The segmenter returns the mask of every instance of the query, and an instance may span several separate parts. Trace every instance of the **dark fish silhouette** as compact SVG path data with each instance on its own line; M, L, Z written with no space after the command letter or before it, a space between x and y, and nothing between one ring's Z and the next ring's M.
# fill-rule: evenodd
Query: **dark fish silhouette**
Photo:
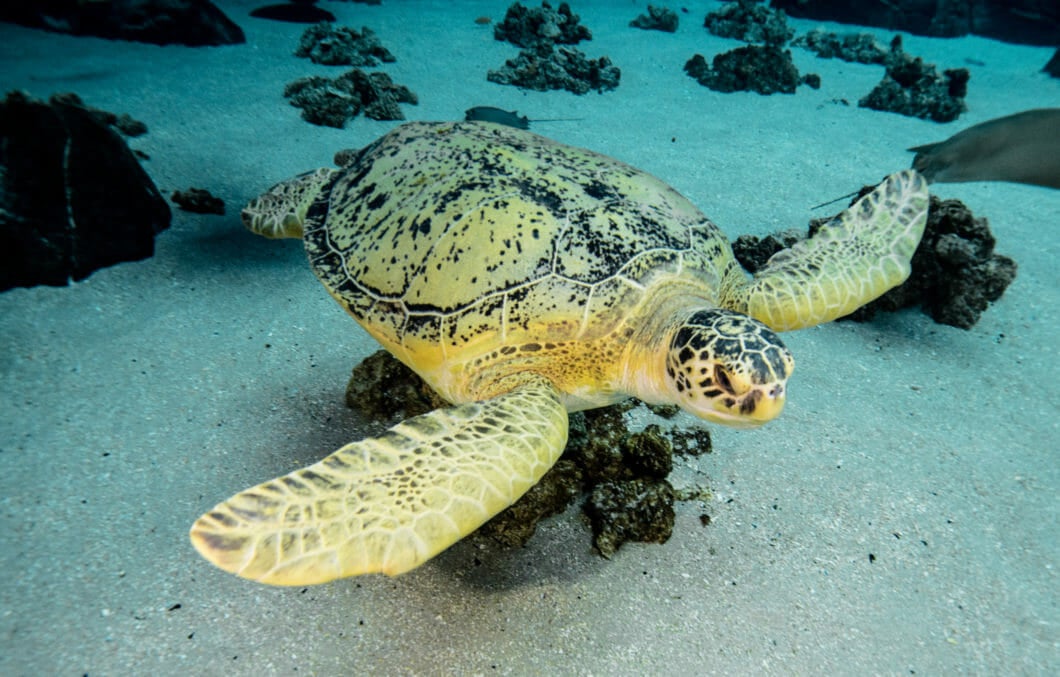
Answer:
M529 120L526 116L521 116L515 111L505 111L498 108L486 106L479 106L468 109L465 113L465 121L485 121L504 125L520 129L528 130L530 122L578 121L582 118L546 119Z
M918 146L908 149L917 153L911 166L932 182L1007 181L1060 189L1060 108L1031 110L987 121L964 130L942 142Z

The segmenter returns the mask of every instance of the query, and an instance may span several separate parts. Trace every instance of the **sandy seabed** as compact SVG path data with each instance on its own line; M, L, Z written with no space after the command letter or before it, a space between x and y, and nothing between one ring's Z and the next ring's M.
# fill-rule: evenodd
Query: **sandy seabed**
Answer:
M1057 674L1060 670L1057 598L1060 377L1058 349L1060 191L1010 184L936 185L937 196L958 198L991 223L999 249L1021 265L1014 285L970 332L936 324L915 310L882 317L869 324L838 323L784 335L798 362L785 415L756 432L713 428L714 454L678 461L676 472L712 487L712 502L679 504L674 537L665 545L626 545L609 561L593 553L588 529L574 510L546 521L524 549L505 550L473 537L399 579L363 577L305 589L264 587L215 570L192 550L186 530L198 515L235 491L310 463L368 430L342 401L350 368L377 347L316 283L297 241L269 242L250 235L238 222L239 207L277 180L329 163L336 149L363 146L396 124L357 118L343 130L311 126L282 98L283 84L301 76L343 72L291 56L303 27L248 17L257 2L218 3L248 34L244 46L194 49L77 38L0 24L0 85L40 96L75 90L86 103L145 121L150 134L130 141L163 193L203 186L227 201L224 218L176 212L152 259L108 268L69 288L16 289L0 295L0 571L0 673L7 675L255 674ZM607 55L623 70L619 89L602 94L537 93L489 83L484 74L518 52L473 19L502 16L507 2L386 1L380 6L324 2L344 25L371 27L398 59L383 70L419 95L420 105L403 107L409 120L459 119L474 104L516 109L532 118L581 118L534 126L535 131L633 163L677 187L732 236L806 225L811 207L909 165L909 146L943 139L968 125L1029 108L1060 106L1060 82L1039 72L1053 51L972 37L947 40L904 35L905 49L943 67L971 69L967 114L948 126L854 106L882 77L882 67L823 60L794 48L799 70L820 73L823 87L790 95L718 94L698 85L680 69L696 51L710 57L740 44L707 34L701 18L721 3L692 2L676 35L630 29L644 3L575 2L594 39L578 47L592 57ZM820 24L791 21L800 34Z

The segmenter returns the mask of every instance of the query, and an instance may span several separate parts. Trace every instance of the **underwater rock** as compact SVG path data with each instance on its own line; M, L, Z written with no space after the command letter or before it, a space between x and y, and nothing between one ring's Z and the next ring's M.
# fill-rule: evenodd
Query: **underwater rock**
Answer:
M526 544L536 531L537 524L542 520L566 510L582 494L583 474L574 462L561 458L541 481L534 485L514 504L497 515L480 528L481 533L508 547L520 547Z
M43 284L61 286L87 277L94 271L120 262L140 260L153 255L155 236L170 225L170 208L119 133L103 120L118 116L86 107L75 94L55 95L46 103L19 92L10 92L0 104L0 246L8 263L0 267L0 289Z
M968 69L947 69L940 77L934 65L925 63L920 57L914 57L904 52L899 35L892 40L890 51L885 59L886 73L881 82L867 95L860 100L858 106L941 122L947 122L957 119L966 108L964 101L970 76Z
M919 305L937 322L965 329L973 327L990 304L998 300L1017 275L1017 264L1011 258L994 253L995 241L986 218L976 217L960 200L941 200L932 195L925 233L913 257L911 275L904 283L853 313L850 318L859 321L869 321L876 313Z
M398 103L418 104L418 98L408 88L394 83L387 74L380 72L366 73L359 69L354 69L334 79L317 76L304 78L291 82L285 87L284 96L288 98L293 106L301 108L303 119L314 124L342 128L348 120L360 113L375 120L405 120Z
M934 65L925 63L922 59L908 54L902 49L900 36L896 36L891 44L891 49L885 60L886 74L880 83L867 95L860 100L857 105L875 110L884 111L941 122L949 122L958 118L961 113L966 110L964 99L970 74L967 69L947 69L940 77Z
M634 19L630 21L629 26L649 30L656 30L675 33L679 25L679 20L677 15L674 11L664 7L656 7L652 5L648 5L648 13L640 15Z
M797 229L792 228L760 238L750 235L742 235L737 237L732 244L734 256L741 265L749 272L753 273L766 264L769 258L778 251L789 248L806 237L805 233L801 232Z
M360 32L350 27L338 26L325 21L305 29L294 55L299 57L308 58L315 63L326 65L377 66L382 62L395 62L395 58L381 43L377 35L369 28L363 26Z
M694 457L713 452L712 441L708 428L696 427L688 430L676 428L671 430L669 434L673 453L682 456L690 456Z
M999 300L1016 275L1017 265L1011 258L994 253L995 241L986 218L978 218L959 200L941 200L931 195L925 232L912 260L912 272L905 282L846 317L857 321L867 321L880 312L891 312L908 307L919 306L938 323L968 329L975 325L990 303ZM791 230L779 235L761 240L752 236L741 236L733 247L736 258L752 274L773 254L793 244ZM811 222L808 236L831 219L821 219ZM855 201L874 188L867 187L862 189Z
M133 118L127 113L117 114L87 105L74 93L59 93L52 96L52 103L58 102L79 107L89 114L102 125L111 127L126 137L136 137L148 133L147 124Z
M288 3L269 5L257 8L251 11L250 16L286 22L307 24L323 22L332 22L337 19L332 13L317 6L315 0L292 0Z
M814 74L800 76L791 58L791 53L774 46L748 45L714 56L712 68L701 54L696 54L685 64L684 70L702 85L719 92L753 91L765 95L779 93L794 94L797 86L803 83L817 89L820 85L820 77Z
M738 0L727 4L718 10L707 14L703 25L714 35L740 40L751 43L760 43L781 48L794 34L794 30L788 26L785 13L759 3L758 0Z
M109 1L53 0L46 2L13 1L0 3L0 20L39 29L76 35L135 41L161 45L180 44L191 46L212 46L246 42L243 30L209 0L113 0Z
M710 430L704 428L662 430L658 425L650 425L643 431L630 434L624 414L639 404L634 399L610 407L570 413L568 444L557 464L526 494L483 526L480 532L508 546L521 546L533 535L540 520L563 511L586 493L593 494L583 508L591 517L597 548L608 556L627 540L663 543L672 531L675 493L666 479L673 467L673 451L693 456L711 452ZM387 423L424 413L446 404L413 372L384 350L379 350L355 367L347 388L346 404L366 417ZM681 500L709 500L711 491L700 486L685 490Z
M1011 42L1052 47L1060 44L1060 5L1054 0L963 0L959 2L941 2L937 0L888 0L884 2L863 2L847 0L772 0L772 6L786 12L791 16L911 32L915 34L939 37L959 37L970 33Z
M879 43L873 35L868 33L849 33L841 35L818 28L796 38L791 45L805 48L814 52L821 58L838 58L845 61L868 64L883 64L888 53L887 49Z
M666 477L672 469L672 449L668 440L663 437L658 426L650 426L643 432L630 434L623 415L635 406L636 400L628 400L622 404L581 412L576 418L573 414L567 446L563 458L569 458L583 471L586 483L591 486L607 481L645 477L658 479Z
M522 50L516 59L508 59L502 68L488 71L487 79L492 82L541 91L563 89L578 94L584 94L594 89L600 92L617 88L621 73L606 56L590 60L578 49L566 47L555 48L550 44L544 43L535 48Z
M1044 72L1055 78L1060 78L1060 48L1058 48L1047 64L1042 69Z
M542 2L541 8L530 9L517 2L509 7L503 20L494 26L494 36L496 40L509 42L523 48L532 48L544 45L566 44L572 45L584 40L591 40L591 33L588 28L579 23L580 17L572 13L568 2L562 2L555 11L548 2Z
M136 137L147 133L148 130L146 124L140 121L134 119L129 115L124 113L114 117L113 121L108 123L112 125L116 128L124 135L130 137Z
M667 480L635 479L624 481L603 482L594 488L585 506L585 512L589 516L594 538L594 545L604 558L609 558L627 541L665 543L671 535L675 519L674 505L675 495L672 487Z
M645 403L645 407L657 416L666 419L670 419L677 415L681 410L680 406L675 404L651 404Z
M385 350L378 350L354 367L346 388L345 401L347 406L369 419L385 421L402 420L427 413L446 404L419 376Z
M630 435L623 441L622 452L623 464L634 477L665 479L673 470L672 457L673 450L671 444L662 434L660 427L655 424L651 424L644 431Z
M171 196L172 201L182 210L194 213L225 215L225 205L223 200L213 195L207 190L192 187L185 191L174 191Z

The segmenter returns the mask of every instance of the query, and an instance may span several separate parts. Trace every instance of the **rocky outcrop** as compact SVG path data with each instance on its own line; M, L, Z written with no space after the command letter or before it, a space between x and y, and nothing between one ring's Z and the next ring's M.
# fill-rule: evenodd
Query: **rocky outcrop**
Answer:
M1060 45L1060 4L1053 0L908 0L889 0L885 2L865 2L861 0L772 0L772 7L783 10L793 17L808 18L905 31L915 34L943 37L954 37L973 34L1016 43L1046 46Z
M74 95L55 95L47 103L13 91L0 105L0 246L8 263L0 268L0 291L17 286L62 285L85 278L97 269L125 261L139 260L153 255L155 236L169 226L172 212L111 121L119 118L87 107Z
M191 46L206 46L245 43L244 31L209 0L112 0L105 2L87 2L83 0L39 0L29 1L13 0L0 3L0 20L40 29L77 35L143 42L161 45L180 44Z

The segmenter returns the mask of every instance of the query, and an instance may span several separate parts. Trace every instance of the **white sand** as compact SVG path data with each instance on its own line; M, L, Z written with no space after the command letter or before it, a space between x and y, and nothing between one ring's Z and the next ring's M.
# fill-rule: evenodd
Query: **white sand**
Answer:
M290 56L303 27L248 18L255 1L220 3L247 32L247 45L206 49L152 46L49 34L0 24L0 84L41 96L73 89L89 104L144 120L151 132L130 144L152 156L145 165L163 192L204 186L227 201L227 217L176 212L152 259L108 268L69 288L18 289L0 295L0 572L0 675L257 674L1058 674L1057 590L1060 379L1058 345L1060 191L1006 184L939 185L937 195L959 198L990 221L1001 251L1020 262L1019 277L971 332L935 324L919 311L904 312L866 325L842 323L785 335L799 363L781 420L753 433L714 428L715 454L679 464L715 489L712 503L679 505L675 535L666 545L627 545L609 562L592 553L588 530L574 511L545 522L525 549L507 552L472 538L405 577L352 579L303 590L264 587L215 570L194 552L185 533L195 517L235 491L307 464L364 433L365 424L342 404L349 370L376 347L313 278L297 242L266 242L243 231L239 207L273 182L329 162L335 149L362 146L394 125L358 118L343 131L309 125L282 99L283 84L302 75L342 73ZM701 19L716 3L691 2L677 35L629 29L644 3L577 1L574 6L595 37L580 47L591 56L608 55L623 70L620 88L600 96L526 92L486 82L484 73L518 52L472 21L478 15L500 18L508 2L387 1L380 7L324 2L343 24L372 27L399 59L384 70L419 94L421 105L405 107L409 119L456 119L472 104L515 108L533 118L580 117L583 121L536 125L537 131L635 163L681 189L732 235L806 225L812 206L910 164L907 146L943 139L967 125L1024 109L1060 105L1060 82L1038 72L1052 51L973 38L946 40L906 36L905 49L943 67L970 67L969 113L948 126L854 106L882 76L882 68L827 61L794 49L799 69L821 73L823 88L770 97L710 92L680 70L697 50L708 57L739 45L707 34ZM817 24L793 21L800 33Z

